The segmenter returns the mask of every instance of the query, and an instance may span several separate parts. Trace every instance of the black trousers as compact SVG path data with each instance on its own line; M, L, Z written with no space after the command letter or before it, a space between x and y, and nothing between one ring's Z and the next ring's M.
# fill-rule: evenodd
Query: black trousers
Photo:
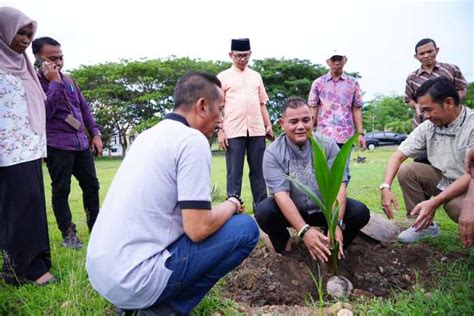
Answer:
M91 231L99 211L99 186L92 154L89 150L79 151L60 150L48 146L48 156L46 162L51 179L52 193L52 206L58 227L64 238L71 230L75 230L75 225L72 221L71 211L69 206L68 199L70 192L71 176L74 175L78 182L83 194L83 204L86 214L88 229Z
M228 139L229 145L226 152L227 182L227 195L235 194L240 196L241 192L243 171L245 153L247 153L247 160L249 167L249 177L254 206L261 201L267 198L267 194L266 187L263 176L263 170L262 166L265 147L265 136L258 136L256 137L240 137Z
M269 237L274 247L276 252L280 253L284 251L288 240L290 237L287 227L291 226L284 216L273 197L269 197L257 205L255 212L255 218L260 227ZM348 247L361 229L367 224L370 218L370 212L366 205L354 199L346 198L346 207L343 221L345 222L345 230L343 230L344 248ZM317 226L327 228L326 220L322 212L317 212L310 215L301 211L301 215L307 224L313 226Z
M45 202L44 188L41 159L6 167L0 167L0 247L3 251L3 268L4 278L7 283L16 284L21 283L24 279L34 281L50 270L51 266L51 258Z

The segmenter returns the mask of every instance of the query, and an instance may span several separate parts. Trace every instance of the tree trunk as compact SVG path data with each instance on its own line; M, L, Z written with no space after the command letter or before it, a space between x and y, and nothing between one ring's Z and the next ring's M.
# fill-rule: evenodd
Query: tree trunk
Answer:
M126 135L127 129L122 129L124 130L119 130L119 139L122 149L122 158L124 158L125 157L128 146L128 141L126 137Z

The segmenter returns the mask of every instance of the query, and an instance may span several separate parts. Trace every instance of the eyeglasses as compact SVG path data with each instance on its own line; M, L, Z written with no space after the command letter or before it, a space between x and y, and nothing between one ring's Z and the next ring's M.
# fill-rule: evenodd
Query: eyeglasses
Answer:
M233 54L232 56L237 59L249 59L251 55L252 54L248 53L246 54Z

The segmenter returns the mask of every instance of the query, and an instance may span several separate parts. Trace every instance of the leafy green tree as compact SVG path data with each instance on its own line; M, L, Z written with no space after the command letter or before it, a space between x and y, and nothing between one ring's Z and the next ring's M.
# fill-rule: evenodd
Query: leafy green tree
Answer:
M466 96L462 103L467 106L471 108L474 108L474 82L472 82L468 84Z
M253 61L252 68L261 74L265 86L270 100L267 105L272 122L276 122L280 114L280 109L286 98L295 96L307 99L308 97L312 82L317 78L327 73L329 69L319 64L313 64L310 60L292 59L283 59L268 58ZM358 73L349 73L358 79L360 77Z
M412 128L412 119L413 113L411 109L405 104L402 96L385 96L379 95L373 100L365 104L362 110L363 112L363 120L365 129L370 132L375 131L391 130L391 131L403 133L409 133Z
M270 100L267 105L271 119L274 123L280 115L280 108L286 98L293 96L301 97L307 99L312 82L318 77L327 72L327 69L319 65L312 64L309 60L289 59L279 59L270 58L254 61L252 68L261 74Z
M86 98L90 103L99 124L102 128L103 137L106 142L112 133L117 133L124 155L128 146L128 136L135 127L143 122L153 123L153 119L159 120L167 113L171 111L173 104L172 96L177 80L187 72L192 70L213 73L217 73L229 67L229 63L222 62L195 60L187 58L173 58L163 59L132 61L124 60L118 63L108 63L89 66L82 66L71 73L82 89Z
M112 134L117 134L124 153L128 146L128 137L132 130L141 131L152 126L172 110L173 104L172 96L177 80L188 71L201 71L216 74L230 67L231 63L220 61L205 61L197 59L171 57L166 59L143 60L135 61L124 60L116 63L107 63L89 66L82 66L75 70L71 74L79 84L86 98L90 103L99 124L102 128L103 139L106 145ZM270 99L268 106L271 119L274 123L279 116L281 106L285 99L291 96L299 96L307 99L312 81L328 72L327 68L307 60L291 59L270 59L255 60L252 67L261 74ZM356 77L360 76L356 73L351 73Z
M77 70L73 71L71 74L78 83L82 90L85 97L89 102L93 110L97 122L101 127L103 142L107 145L112 134L118 133L121 144L126 150L127 146L126 133L136 120L135 113L132 109L131 102L132 96L123 84L124 65L120 63L108 63L90 66L83 66Z

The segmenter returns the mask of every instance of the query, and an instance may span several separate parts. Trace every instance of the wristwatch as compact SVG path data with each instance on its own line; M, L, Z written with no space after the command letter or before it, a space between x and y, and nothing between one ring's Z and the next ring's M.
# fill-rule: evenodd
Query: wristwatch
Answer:
M389 189L389 190L391 189L391 185L387 183L382 183L379 188L380 190Z
M345 224L343 220L341 219L340 218L337 222L337 225L343 230L345 230Z

